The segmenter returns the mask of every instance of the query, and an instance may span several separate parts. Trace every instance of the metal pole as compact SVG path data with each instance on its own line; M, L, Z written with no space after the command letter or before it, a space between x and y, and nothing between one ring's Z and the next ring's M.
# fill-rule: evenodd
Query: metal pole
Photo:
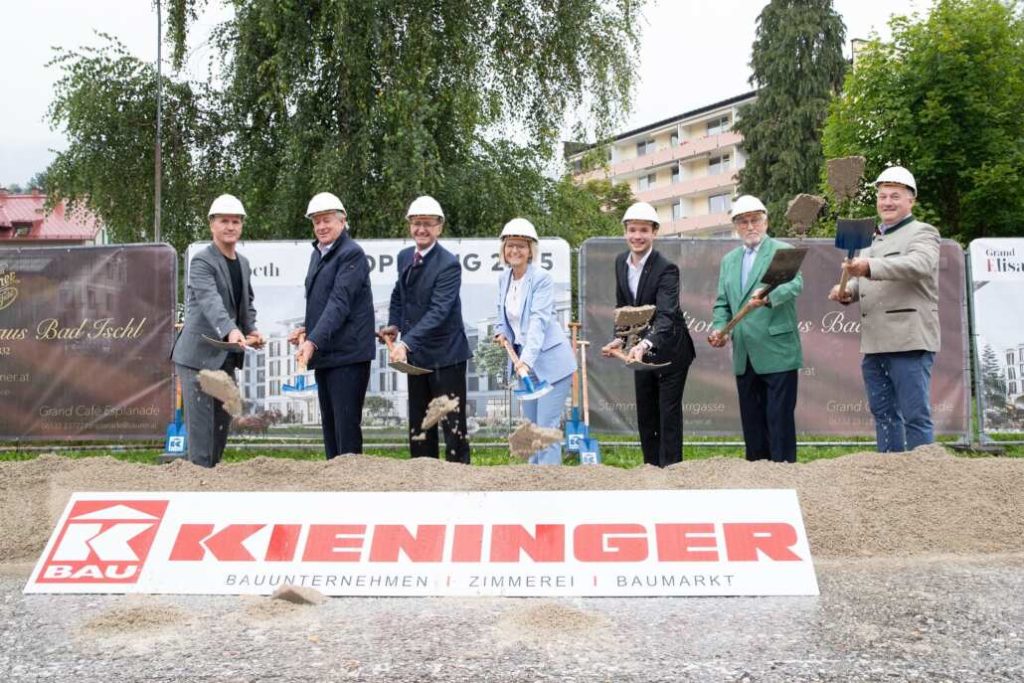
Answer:
M157 103L156 122L155 159L154 230L153 242L161 242L161 201L162 167L161 151L162 145L162 28L162 13L161 0L156 0L157 16L157 70L156 97Z

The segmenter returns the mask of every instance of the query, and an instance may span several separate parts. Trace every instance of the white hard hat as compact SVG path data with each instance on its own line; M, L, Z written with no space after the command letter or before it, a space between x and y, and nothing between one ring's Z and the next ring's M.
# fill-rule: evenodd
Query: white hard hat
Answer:
M514 218L506 223L499 238L503 240L508 237L521 237L529 239L535 242L539 241L537 232L533 224L525 218Z
M244 217L246 213L241 201L232 195L228 194L224 194L217 197L212 203L208 212L208 217L212 217L215 215L235 215Z
M891 166L882 171L874 183L876 187L880 184L885 183L893 183L903 185L909 188L916 197L917 191L916 181L910 171L903 167L899 166Z
M340 199L334 194L327 192L323 192L315 195L309 202L305 216L309 218L315 214L328 211L337 211L347 215L347 213Z
M660 226L660 221L656 211L653 206L645 202L637 202L630 206L625 213L622 219L623 224L631 220L651 221L656 229Z
M746 213L755 212L762 212L767 214L767 210L763 203L756 197L749 195L742 195L733 202L730 213L730 219Z
M416 198L408 208L406 216L407 219L413 216L435 216L444 219L444 213L438 201L429 195L425 195Z

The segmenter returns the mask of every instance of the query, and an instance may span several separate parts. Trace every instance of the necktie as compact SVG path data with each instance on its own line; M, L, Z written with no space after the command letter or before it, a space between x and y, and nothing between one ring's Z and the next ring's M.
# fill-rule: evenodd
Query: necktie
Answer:
M745 290L747 287L748 278L753 265L754 259L756 252L752 249L746 247L744 254L742 265L741 282L741 289Z
M412 264L413 267L419 266L422 262L423 258L421 252L415 251Z

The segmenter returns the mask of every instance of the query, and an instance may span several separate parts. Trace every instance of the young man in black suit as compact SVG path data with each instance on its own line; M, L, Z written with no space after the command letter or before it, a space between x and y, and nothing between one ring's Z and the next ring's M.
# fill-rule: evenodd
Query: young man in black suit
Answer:
M309 203L306 216L312 221L315 239L305 283L306 298L305 325L289 334L289 342L298 345L297 362L313 369L317 387L327 459L340 455L362 453L362 409L369 380L371 362L375 354L373 304L368 263L363 250L347 232L347 213L338 196L326 192L315 195Z
M444 226L444 215L439 203L430 196L421 196L411 203L407 213L410 234L416 245L402 250L397 259L399 276L391 295L388 326L380 328L380 338L400 339L390 354L390 361L400 361L431 370L429 374L408 376L411 457L439 457L439 443L437 425L422 431L421 426L430 400L445 395L458 399L458 407L441 421L446 446L445 451L447 461L470 464L470 452L466 423L467 361L472 355L465 332L461 310L461 266L457 258L437 242Z
M616 257L616 307L656 305L656 312L645 335L629 352L633 359L656 363L670 362L669 366L656 370L641 370L634 373L639 434L645 463L662 467L682 461L682 433L683 427L682 398L689 367L696 354L679 302L680 284L679 269L653 248L660 222L655 209L647 203L639 202L631 206L623 216L624 233L629 250ZM610 357L613 350L623 345L622 339L616 339L601 349L604 357Z

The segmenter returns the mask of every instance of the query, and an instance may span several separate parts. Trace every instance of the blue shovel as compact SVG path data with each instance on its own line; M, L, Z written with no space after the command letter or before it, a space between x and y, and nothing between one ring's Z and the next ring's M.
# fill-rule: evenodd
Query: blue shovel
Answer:
M872 218L865 219L838 219L835 241L835 247L847 251L846 263L853 258L857 250L870 246L874 235L875 223ZM839 285L839 298L846 298L846 288L849 277L848 273L844 268Z
M183 420L183 400L181 387L179 378L175 378L176 398L176 404L173 421L166 427L164 456L184 456L187 452L187 432Z
M535 377L531 377L530 372L524 368L522 368L516 372L522 382L523 388L514 390L514 393L520 400L527 401L537 400L552 391L553 387L547 382ZM504 347L512 362L514 367L518 365L520 360L514 349L509 341L504 339Z
M584 421L587 437L582 440L579 453L580 465L594 465L601 463L600 448L597 439L589 437L589 399L588 392L587 357L586 353L589 342L585 341L577 342L581 348L581 361L582 395Z
M579 372L577 369L572 378L572 394L570 419L566 421L564 430L565 436L565 449L570 452L579 453L582 441L589 437L589 432L587 426L580 418L580 408L579 404L580 388ZM580 324L572 321L569 325L571 332L571 342L574 355L578 354L578 346L577 341Z

